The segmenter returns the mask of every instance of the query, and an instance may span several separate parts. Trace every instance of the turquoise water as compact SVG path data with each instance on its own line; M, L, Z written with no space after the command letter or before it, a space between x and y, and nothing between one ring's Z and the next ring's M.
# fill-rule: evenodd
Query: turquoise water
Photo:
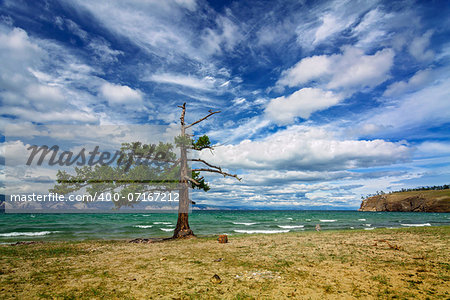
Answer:
M435 226L450 225L450 213L415 213L381 212L333 211L193 211L190 216L190 224L195 234L202 235L260 233L295 232L315 229L316 224L320 224L322 230L339 229L360 229L371 230L375 228L395 228L417 226ZM140 237L170 237L177 221L177 214L139 214L0 214L0 243L8 243L17 241L46 240L120 239L128 239Z

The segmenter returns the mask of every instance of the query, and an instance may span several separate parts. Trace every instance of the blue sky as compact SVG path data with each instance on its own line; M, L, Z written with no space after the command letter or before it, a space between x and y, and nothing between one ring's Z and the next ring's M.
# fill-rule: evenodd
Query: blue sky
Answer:
M136 0L108 1L73 0L69 1L40 1L0 0L0 93L2 126L44 124L176 124L179 120L179 105L187 101L187 119L192 122L205 115L209 109L223 111L195 128L196 134L208 134L215 145L215 152L203 151L199 156L239 174L243 181L213 176L207 177L213 189L207 193L194 192L192 196L199 204L257 208L358 208L361 196L380 190L388 191L408 187L450 183L450 5L448 1L200 1L193 0L141 1Z

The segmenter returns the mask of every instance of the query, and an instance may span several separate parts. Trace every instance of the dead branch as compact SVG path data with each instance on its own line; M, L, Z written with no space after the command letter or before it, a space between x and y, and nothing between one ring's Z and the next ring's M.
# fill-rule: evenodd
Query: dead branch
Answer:
M212 168L219 169L217 170L222 171L221 167L215 166L201 159L189 159L189 161L194 161L201 162L208 166Z
M186 126L185 129L187 129L193 126L194 125L199 123L205 120L209 117L213 115L213 114L220 113L220 111L216 111L214 112L211 110L209 110L209 114L206 116L196 121L191 124ZM183 120L184 122L184 117Z
M181 106L177 106L180 108L182 108L182 111L180 119L181 121L181 125L184 126L185 124L185 122L184 122L186 107L185 109L186 103L182 103L184 104Z
M233 177L239 180L240 182L242 179L243 178L239 178L236 174L232 174L219 170L210 169L204 168L201 168L197 169L192 169L192 171L201 172L203 171L206 172L218 173L224 176L225 177Z

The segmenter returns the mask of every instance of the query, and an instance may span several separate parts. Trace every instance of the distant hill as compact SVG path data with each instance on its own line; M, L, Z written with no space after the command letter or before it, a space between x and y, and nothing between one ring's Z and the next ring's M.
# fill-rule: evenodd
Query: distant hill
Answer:
M359 211L389 211L412 212L450 212L450 189L445 189L443 190L425 190L415 191L397 192L389 194L381 194L370 197L362 201Z

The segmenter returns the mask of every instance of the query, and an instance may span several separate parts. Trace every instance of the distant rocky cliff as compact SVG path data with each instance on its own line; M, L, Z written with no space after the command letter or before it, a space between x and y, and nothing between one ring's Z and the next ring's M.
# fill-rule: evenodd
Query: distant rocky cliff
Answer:
M389 211L412 212L450 212L450 190L440 190L404 192L372 196L362 201L359 211Z

